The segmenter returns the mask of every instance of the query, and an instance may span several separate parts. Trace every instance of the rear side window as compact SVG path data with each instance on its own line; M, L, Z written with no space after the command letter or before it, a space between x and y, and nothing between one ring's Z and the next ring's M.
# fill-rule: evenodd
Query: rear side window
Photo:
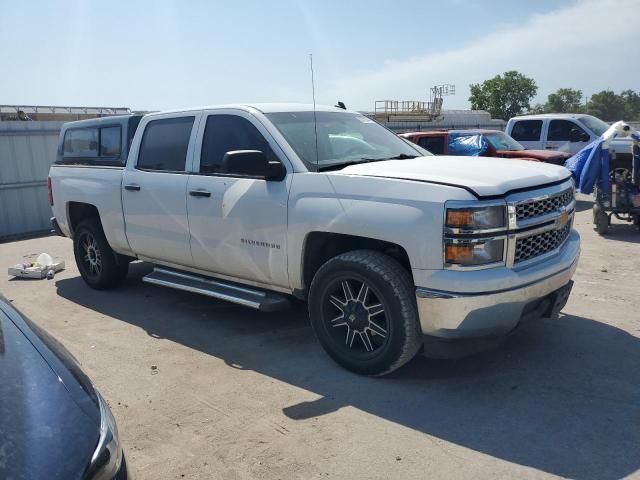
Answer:
M515 122L511 132L511 137L518 141L539 141L541 136L542 126L542 120L520 120Z
M551 120L549 126L547 140L554 141L570 141L572 136L572 131L576 130L575 131L586 134L587 133L575 123L571 121L565 120Z
M83 128L79 129L70 129L65 132L63 147L63 157L76 158L81 157L85 158L98 156L99 142L99 135L98 128Z
M444 154L445 136L431 136L429 137L422 137L418 139L418 145L426 149L432 153L436 155L440 155Z
M100 128L100 146L99 155L105 157L119 157L121 152L121 130L120 126L116 126L112 127Z
M149 122L146 126L142 140L138 159L137 168L151 170L181 172L185 171L186 158L190 136L195 117L191 116L154 120Z
M228 152L239 150L258 150L264 152L269 160L275 159L275 156L271 150L267 141L254 125L246 119L235 115L212 115L207 118L202 146L200 168L200 173L224 173L221 168L224 155Z
M65 160L74 163L101 164L113 164L120 165L121 149L121 128L118 124L114 126L79 128L74 128L68 129L65 133L63 145L63 156Z

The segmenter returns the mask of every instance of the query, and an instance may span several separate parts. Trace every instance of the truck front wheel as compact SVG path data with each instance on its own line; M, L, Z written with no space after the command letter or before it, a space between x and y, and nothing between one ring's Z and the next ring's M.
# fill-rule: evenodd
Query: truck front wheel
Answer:
M75 259L80 273L85 282L94 289L107 289L116 287L124 281L128 271L128 261L113 251L107 241L99 221L95 219L83 220L76 228L73 237Z
M314 276L309 293L309 315L314 332L327 353L341 366L360 374L381 376L393 371L414 357L421 345L421 336L414 290L408 272L393 258L376 251L360 250L342 254L326 262Z

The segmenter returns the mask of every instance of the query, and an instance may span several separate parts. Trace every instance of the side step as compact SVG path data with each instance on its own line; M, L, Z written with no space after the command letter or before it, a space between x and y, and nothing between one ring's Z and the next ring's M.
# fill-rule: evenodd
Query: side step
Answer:
M290 307L289 300L284 296L276 293L264 291L245 286L207 278L192 274L165 268L156 267L153 272L142 278L144 282L173 288L200 294L219 299L228 301L266 312L283 310Z

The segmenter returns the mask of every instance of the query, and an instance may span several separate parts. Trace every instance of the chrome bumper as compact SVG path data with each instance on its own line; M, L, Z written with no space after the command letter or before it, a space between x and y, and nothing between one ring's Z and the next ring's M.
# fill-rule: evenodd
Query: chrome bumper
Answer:
M516 288L477 294L453 293L420 288L416 289L417 302L422 330L423 334L448 339L461 339L500 335L505 334L517 326L521 319L531 314L539 316L540 301L551 295L569 283L577 267L578 259L577 254L572 263L565 269L550 276Z

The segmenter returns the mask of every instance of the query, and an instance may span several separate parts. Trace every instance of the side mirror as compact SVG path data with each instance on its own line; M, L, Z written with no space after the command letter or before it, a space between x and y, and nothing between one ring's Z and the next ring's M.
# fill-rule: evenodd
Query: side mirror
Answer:
M263 178L267 180L281 181L286 175L286 170L283 164L276 160L269 161L265 153L258 150L236 150L225 153L222 162L222 170L224 173L250 177Z

